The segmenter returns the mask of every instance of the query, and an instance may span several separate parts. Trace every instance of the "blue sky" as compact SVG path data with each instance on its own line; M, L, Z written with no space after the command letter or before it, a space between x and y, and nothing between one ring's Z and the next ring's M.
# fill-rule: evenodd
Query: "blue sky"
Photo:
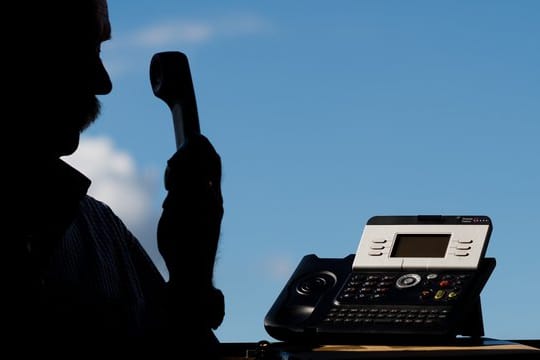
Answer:
M90 192L111 205L139 238L163 272L163 264L155 249L155 228L163 196L162 177L164 165L175 149L171 115L167 105L152 94L148 73L151 56L158 51L185 51L190 61L203 133L211 140L222 157L225 212L214 281L226 295L226 319L216 333L223 342L273 340L264 329L263 318L303 256L312 252L321 257L342 257L355 252L365 222L373 215L478 214L491 216L494 227L487 254L497 259L497 266L482 294L486 336L503 339L539 339L540 255L539 215L540 151L540 2L531 0L381 1L235 1L109 0L113 37L101 50L113 82L113 93L102 97L102 117L84 134L79 151L68 159L94 180Z

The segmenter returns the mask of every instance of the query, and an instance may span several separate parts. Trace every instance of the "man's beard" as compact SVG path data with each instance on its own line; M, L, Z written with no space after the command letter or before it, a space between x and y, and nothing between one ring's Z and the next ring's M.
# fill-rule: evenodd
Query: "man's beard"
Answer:
M85 130L97 119L101 112L101 103L96 96L93 96L88 98L85 104L80 104L82 105L78 108L84 111L79 118L79 132L81 133Z
M48 140L44 140L50 145L45 145L46 148L51 147L52 152L58 156L63 156L72 154L78 147L81 133L94 123L97 118L100 114L101 108L101 104L95 95L83 98L64 102L66 104L57 118L54 126L50 129Z

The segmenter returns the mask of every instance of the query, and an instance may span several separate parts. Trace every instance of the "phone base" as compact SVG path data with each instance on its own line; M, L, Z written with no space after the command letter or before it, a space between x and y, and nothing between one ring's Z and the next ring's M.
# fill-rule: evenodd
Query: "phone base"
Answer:
M470 272L441 271L436 281L438 285L441 280L455 282L456 288L463 287L457 301L436 299L437 287L426 300L419 298L430 285L425 282L435 273L418 271L413 275L399 271L369 271L359 274L358 288L367 287L375 280L377 289L369 293L370 300L358 300L361 292L356 291L354 300L348 303L347 291L351 286L351 274L353 255L342 258L321 258L311 254L304 257L266 316L264 324L268 333L276 339L292 343L315 345L344 344L451 344L459 337L461 342L466 337L472 343L483 340L484 328L480 297L480 293L496 265L495 258L482 258L477 270ZM413 281L417 275L422 281L408 287L408 281ZM391 283L396 285L386 289L379 284ZM386 292L386 297L378 298L378 292ZM441 293L450 294L450 288L446 287Z

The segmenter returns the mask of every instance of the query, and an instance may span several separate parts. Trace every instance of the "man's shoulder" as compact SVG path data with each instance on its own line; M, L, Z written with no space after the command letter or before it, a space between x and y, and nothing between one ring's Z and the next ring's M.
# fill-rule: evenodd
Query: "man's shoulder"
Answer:
M81 201L78 213L75 220L66 236L66 241L79 243L78 247L85 248L92 248L99 253L101 259L109 259L110 264L118 265L118 262L129 262L121 265L124 268L132 268L141 271L140 276L157 279L161 286L164 280L145 249L134 234L130 231L123 221L118 217L109 205L87 194Z
M111 207L106 203L93 197L90 195L85 195L82 199L80 203L79 212L79 217L84 218L87 222L94 223L98 223L102 226L107 224L110 225L125 227L124 223Z
M135 250L133 243L138 243L138 241L125 224L115 213L112 208L105 203L86 194L80 201L79 206L72 223L67 232L65 237L67 242L71 243L75 242L81 244L82 247L92 247L106 252L115 253L122 249L125 251L141 251L138 245Z

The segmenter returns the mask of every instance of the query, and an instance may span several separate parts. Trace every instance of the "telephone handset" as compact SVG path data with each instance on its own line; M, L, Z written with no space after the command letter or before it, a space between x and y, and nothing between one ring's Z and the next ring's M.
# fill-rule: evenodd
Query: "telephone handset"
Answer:
M154 54L151 59L149 71L151 85L155 96L164 101L169 107L172 113L174 130L177 149L181 146L187 138L196 134L201 134L196 100L188 57L185 53L178 51L165 51Z
M396 342L400 343L442 341L452 340L460 335L478 338L484 335L480 298L480 293L495 267L495 259L484 257L492 230L491 219L486 216L445 216L420 215L416 216L375 216L369 219L364 228L356 253L342 258L321 258L314 254L305 255L263 320L265 329L272 337L283 341L328 344L337 343Z

